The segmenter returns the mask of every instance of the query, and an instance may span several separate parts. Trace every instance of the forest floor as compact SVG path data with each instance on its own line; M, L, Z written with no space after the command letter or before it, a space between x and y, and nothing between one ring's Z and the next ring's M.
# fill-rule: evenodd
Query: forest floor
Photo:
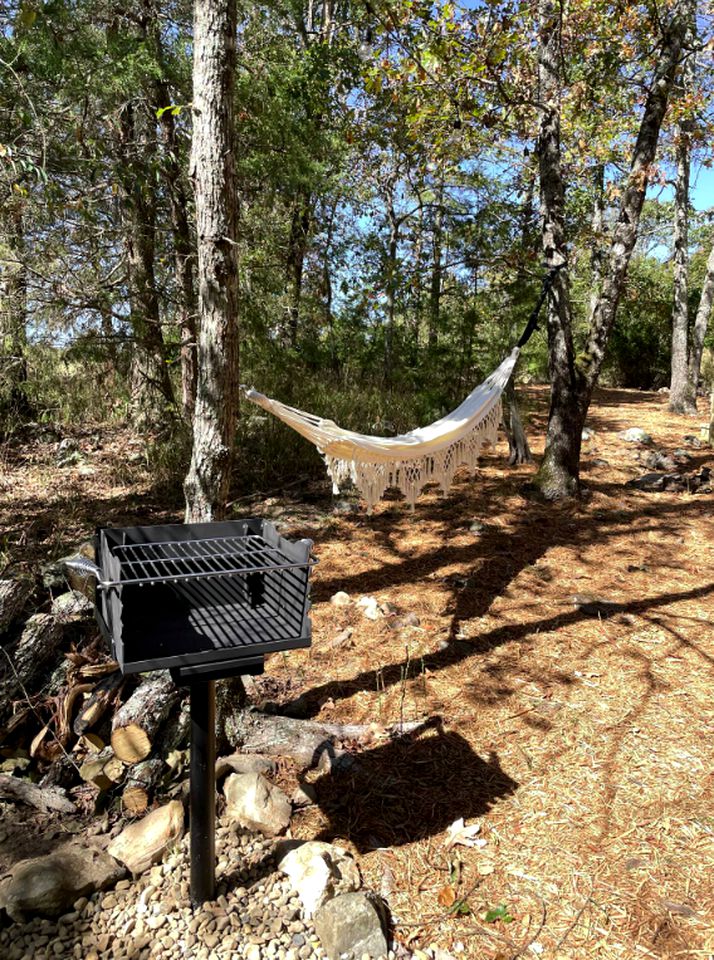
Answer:
M385 501L370 518L361 513L334 513L324 488L240 505L243 515L273 516L284 534L311 536L319 559L312 590L313 648L270 657L258 690L283 710L298 701L302 715L330 722L375 723L375 742L359 748L358 764L346 772L325 774L315 783L319 803L295 814L293 836L336 840L355 852L367 883L389 900L398 939L412 950L436 946L460 955L495 960L522 956L576 959L714 957L714 605L714 494L648 493L624 485L645 472L646 447L625 442L618 433L636 425L651 434L657 451L688 450L688 472L714 462L714 451L683 439L699 433L698 422L668 414L665 395L602 389L595 398L587 425L595 432L583 451L583 480L591 495L579 504L545 505L523 495L533 467L508 468L503 443L483 460L476 480L459 478L447 499L424 495L413 514L400 502ZM150 483L139 451L124 431L97 428L73 435L83 465L57 466L56 437L0 453L0 561L33 565L61 556L100 526L181 518ZM336 607L329 600L338 590L390 603L395 614L371 622L356 603ZM531 443L538 456L547 410L545 391L529 389ZM423 731L391 741L379 740L379 726L402 721L424 721ZM461 818L480 829L447 850L448 827ZM286 763L283 780L295 777Z

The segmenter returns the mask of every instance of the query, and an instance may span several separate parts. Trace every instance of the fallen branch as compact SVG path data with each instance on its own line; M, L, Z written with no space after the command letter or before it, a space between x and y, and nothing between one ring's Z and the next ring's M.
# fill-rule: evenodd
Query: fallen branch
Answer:
M40 787L29 781L5 774L0 774L0 797L25 803L43 812L55 811L63 813L76 813L76 807L66 796L65 791L59 787L51 786Z

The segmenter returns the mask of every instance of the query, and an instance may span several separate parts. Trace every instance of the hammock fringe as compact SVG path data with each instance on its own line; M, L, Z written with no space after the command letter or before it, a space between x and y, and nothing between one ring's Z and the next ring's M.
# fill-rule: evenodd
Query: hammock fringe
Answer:
M417 499L427 485L438 484L444 496L448 496L456 470L465 465L474 475L483 448L496 442L502 415L500 398L484 419L476 424L466 436L432 455L427 455L412 459L378 463L344 459L327 455L323 456L333 485L333 492L336 496L345 482L352 482L366 502L368 515L372 514L375 505L389 488L399 489L413 511Z

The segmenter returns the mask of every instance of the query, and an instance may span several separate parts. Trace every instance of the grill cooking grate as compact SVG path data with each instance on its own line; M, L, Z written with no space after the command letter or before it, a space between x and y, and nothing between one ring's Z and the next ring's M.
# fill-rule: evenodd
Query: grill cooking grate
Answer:
M121 563L121 580L103 581L104 587L166 583L192 579L206 579L270 571L304 569L317 563L314 558L301 562L292 561L275 547L268 544L261 536L253 534L248 536L211 538L182 541L177 540L149 543L133 543L114 546L112 551Z

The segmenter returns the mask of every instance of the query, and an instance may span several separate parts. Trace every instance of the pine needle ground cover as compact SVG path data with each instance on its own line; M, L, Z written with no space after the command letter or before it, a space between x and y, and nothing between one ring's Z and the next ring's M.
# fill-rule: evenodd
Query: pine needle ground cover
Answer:
M714 676L714 518L711 493L643 493L624 484L646 472L647 447L625 442L618 433L636 424L650 434L658 451L688 450L692 472L714 460L711 449L686 444L683 437L699 433L691 419L669 415L664 397L625 391L601 391L587 424L595 433L583 448L583 479L592 496L578 505L544 505L522 494L533 468L507 468L502 445L484 460L478 481L459 480L447 501L427 494L412 515L399 503L383 502L371 519L360 514L332 515L327 498L313 506L272 498L241 512L282 516L283 531L313 536L320 559L313 588L313 648L271 658L256 691L279 708L329 722L374 723L374 742L341 745L353 762L309 773L319 802L293 817L294 836L331 838L352 848L368 883L389 901L398 941L412 952L435 946L467 957L632 958L710 957L714 951L714 710L711 693ZM97 524L161 520L172 513L153 491L140 463L116 473L128 449L120 436L85 452L94 472L56 464L51 445L5 455L0 519L8 559L48 559L59 544L84 540ZM533 389L530 437L542 437L547 396ZM398 722L423 724L411 735L387 741L381 728ZM370 621L355 601L374 595L388 614ZM346 591L353 602L341 607L329 602L336 591ZM281 768L286 784L299 776L288 761Z

